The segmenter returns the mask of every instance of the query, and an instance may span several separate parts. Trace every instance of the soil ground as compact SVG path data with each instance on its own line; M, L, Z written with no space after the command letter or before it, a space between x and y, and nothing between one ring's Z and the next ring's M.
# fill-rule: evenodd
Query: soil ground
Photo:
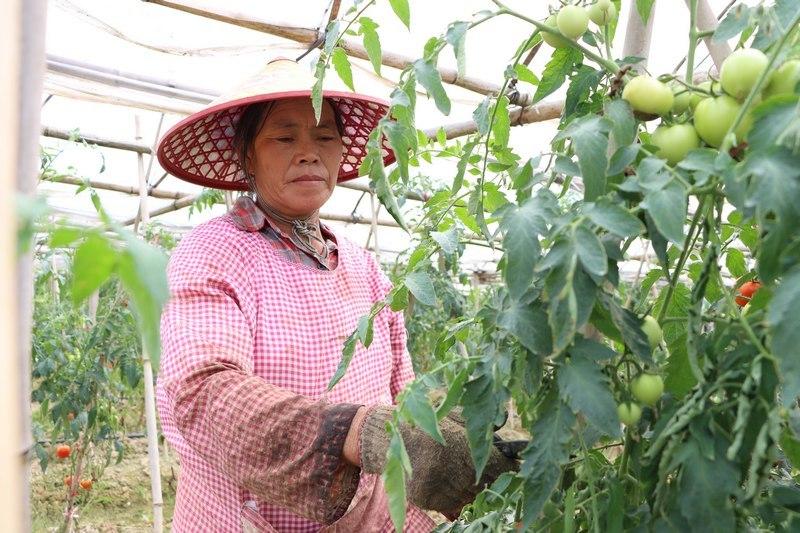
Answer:
M152 530L152 505L146 441L142 439L128 439L126 443L126 456L118 465L111 464L104 472L102 478L96 481L80 507L75 531L89 533L131 533ZM67 465L52 463L43 474L38 461L34 461L31 470L31 491L32 531L36 533L55 532L62 525L67 492L63 481L67 473ZM174 452L164 454L162 449L161 460L162 488L164 503L164 518L165 530L169 532L174 502L178 468ZM85 495L85 491L80 490L81 495Z

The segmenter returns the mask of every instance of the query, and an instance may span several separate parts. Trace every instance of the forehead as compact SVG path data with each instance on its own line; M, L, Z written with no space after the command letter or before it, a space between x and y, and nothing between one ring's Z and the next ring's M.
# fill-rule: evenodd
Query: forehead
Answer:
M271 110L267 115L264 122L264 126L304 125L305 126L316 126L316 122L313 107L310 98L306 97L300 98L292 98L277 101ZM319 127L335 127L335 120L333 107L330 102L324 100L322 106L322 110Z

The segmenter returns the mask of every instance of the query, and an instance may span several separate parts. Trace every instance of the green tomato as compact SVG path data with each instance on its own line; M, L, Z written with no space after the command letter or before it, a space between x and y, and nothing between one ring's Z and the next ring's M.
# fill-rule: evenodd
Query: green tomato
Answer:
M640 420L642 413L641 407L635 403L629 402L617 404L617 413L621 422L627 426L631 426L636 424Z
M698 87L706 91L710 92L715 96L719 95L721 90L720 84L715 81L713 82L709 80L701 83ZM699 103L709 97L708 94L697 92L692 92L690 98L690 106L693 111Z
M614 7L611 1L612 0L597 0L594 5L599 6L600 9L604 11L608 10L609 8Z
M720 81L724 91L738 100L743 100L748 94L768 65L768 57L758 49L741 49L735 51L723 61L720 71Z
M569 45L567 40L563 37L547 32L541 32L544 42L554 48L563 48ZM545 25L559 32L556 22L556 15L554 14L547 18L544 22Z
M693 126L689 124L679 124L672 126L661 125L652 133L650 143L658 147L659 149L656 155L667 160L670 165L674 165L683 160L689 151L700 147L700 140ZM653 318L649 316L645 318L646 323L648 318Z
M777 95L786 94L794 94L797 86L800 81L800 60L794 59L786 62L771 74L769 83L762 93L765 98Z
M583 7L572 5L567 5L559 11L556 19L556 23L559 30L563 35L573 40L579 38L588 28L589 16L587 12Z
M664 390L664 384L662 378L657 375L642 373L633 380L630 387L633 395L637 400L649 406L654 406L661 397Z
M643 318L643 322L641 328L645 333L648 339L651 349L657 348L663 340L663 332L657 320L652 315L648 315ZM679 126L672 126L675 128Z
M609 2L608 7L602 7L600 2L597 2L589 8L589 19L598 26L602 27L610 23L615 19L617 14L615 6Z
M708 98L700 102L695 109L694 124L696 130L701 139L709 145L717 148L721 145L728 130L734 122L740 110L740 104L730 96L723 95L715 98ZM738 136L746 133L747 124L745 120L736 132Z
M673 92L674 100L673 98L672 112L677 115L681 114L689 108L691 99L693 94L688 88L681 84L673 81L670 85Z
M672 107L674 99L671 89L665 84L649 76L642 75L634 78L626 84L622 94L622 98L629 102L633 109L640 112L655 115L664 115L668 113Z

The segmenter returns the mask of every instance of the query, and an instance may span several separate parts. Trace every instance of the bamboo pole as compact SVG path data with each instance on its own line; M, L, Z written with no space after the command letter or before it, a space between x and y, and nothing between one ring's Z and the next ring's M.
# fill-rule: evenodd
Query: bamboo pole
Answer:
M161 208L149 212L149 218L153 218L168 213L176 211L191 205L199 198L199 194L195 195L188 195ZM341 222L356 224L371 224L372 222L368 219L354 214L350 215L343 215L321 212L319 216L320 219ZM400 228L399 224L392 219L378 218L377 224L383 226ZM135 222L135 217L122 222L122 225L129 226Z
M20 448L25 449L23 421L27 413L21 401L25 376L20 364L26 353L21 326L21 316L28 312L21 297L16 281L21 263L17 261L17 227L14 198L18 187L16 179L19 164L20 118L20 90L23 0L8 0L0 4L0 46L4 50L0 57L0 116L4 117L0 124L0 185L0 303L3 309L12 310L0 324L0 375L4 376L3 385L0 389L0 409L5 415L4 425L5 429L4 438L0 440L0 469L4 474L0 482L2 497L0 501L0 515L4 516L3 525L10 531L27 531L28 501L27 462L20 459Z
M92 179L83 179L70 176L61 175L51 180L45 180L49 183L61 183L79 186L87 185L93 188L118 192L137 196L141 195L139 187L121 185ZM161 199L180 199L187 195L185 192L171 191L166 191L155 188L149 187L146 189L149 196Z
M82 79L97 82L116 87L145 91L150 93L202 104L207 104L213 100L213 96L139 80L116 74L100 71L90 67L64 63L48 58L47 63L48 71Z
M700 31L715 30L718 24L717 18L707 0L699 0L697 3L696 22L697 28ZM730 47L727 42L714 42L711 35L704 37L704 41L707 48L718 71L721 67L723 61L730 55L731 51ZM684 0L688 7L691 0Z
M143 0L150 3L182 11L203 17L273 35L308 45L314 43L318 37L318 33L316 29L289 26L278 24L255 18L250 15L222 9L209 10L197 2L188 1L178 2L167 0ZM456 69L439 67L438 70L443 81L483 95L495 95L500 93L501 86L481 79L467 76L459 77ZM402 70L415 62L414 58L387 50L382 52L381 64ZM342 39L339 44L349 56L365 60L370 60L367 52L363 45L348 39ZM527 94L521 94L518 103L525 105L531 102L531 96Z
M42 87L44 78L44 39L47 16L47 3L42 0L30 0L21 3L21 18L14 19L22 31L17 35L21 40L20 56L21 60L17 81L18 97L14 99L19 107L18 123L19 141L17 145L16 172L18 194L33 197L36 192L36 178L40 153L38 140L41 117ZM30 407L31 389L31 339L33 316L33 252L31 251L18 258L16 284L19 335L18 339L19 377L18 400L22 406L15 411L22 417L21 425L22 438L14 441L17 446L21 446L18 463L24 470L22 486L16 484L11 490L22 490L22 501L15 513L22 513L22 525L25 531L30 530L30 494L29 471L30 451L34 443L31 431L31 411ZM9 52L3 49L4 56Z
M178 94L183 93L187 93L194 96L203 96L209 102L219 96L209 89L189 85L166 78L162 78L140 73L130 72L91 63L76 59L47 53L48 68L51 62L87 69L92 72L108 74L117 77L143 83L147 86L153 86L157 88L167 88L177 90Z
M163 500L160 470L160 460L158 444L158 434L156 418L154 380L150 356L142 342L142 356L146 423L149 469L153 510L153 533L161 533L163 529ZM149 223L149 215L147 208L148 197L147 190L147 178L144 168L144 155L140 152L137 157L140 196L139 221L143 224ZM137 141L141 141L140 119L137 113L135 120L136 136ZM138 226L133 230L138 233Z
M73 132L68 131L52 127L44 126L41 133L43 136L66 140L74 140L78 142L84 141L90 144L95 144L99 146L136 152L142 154L151 154L152 151L150 147L140 142L132 142L110 139L97 135L89 133L78 133L76 138Z
M159 112L166 112L183 116L187 116L200 109L202 105L154 97L141 97L142 92L126 91L124 95L117 93L113 94L107 91L100 90L97 84L92 84L71 78L61 77L49 72L45 79L45 87L48 93L67 98L107 104Z
M652 10L646 26L640 15L635 2L630 2L623 52L623 57L637 57L644 59L633 67L637 70L643 70L647 68L648 59L655 16L655 11L657 8L657 3L655 0L652 5Z

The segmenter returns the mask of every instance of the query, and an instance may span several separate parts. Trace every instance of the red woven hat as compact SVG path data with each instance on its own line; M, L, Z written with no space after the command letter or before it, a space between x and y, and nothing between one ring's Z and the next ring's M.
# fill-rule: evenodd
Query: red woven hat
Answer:
M314 79L308 71L291 59L277 59L268 63L262 70L231 93L221 97L202 110L184 119L169 130L159 142L157 157L162 167L176 177L199 185L226 190L248 190L248 183L233 146L234 127L246 106L254 103L298 97L310 97ZM323 90L323 96L332 104L340 118L343 128L344 155L339 171L338 182L357 177L359 167L366 154L368 136L388 110L388 103L379 99L364 95L342 88L342 90ZM388 165L396 159L384 138L384 164Z

